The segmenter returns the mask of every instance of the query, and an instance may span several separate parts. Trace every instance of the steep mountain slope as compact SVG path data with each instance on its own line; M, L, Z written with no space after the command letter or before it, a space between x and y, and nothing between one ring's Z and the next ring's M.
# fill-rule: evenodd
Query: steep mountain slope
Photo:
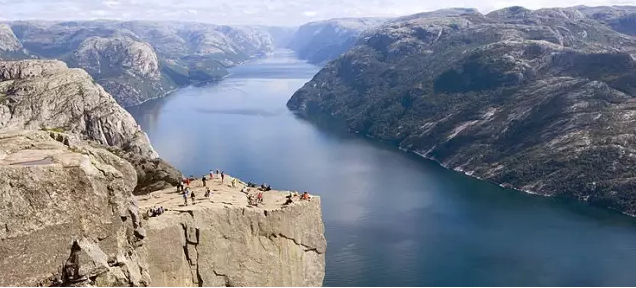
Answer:
M265 55L273 50L272 37L265 29L254 27L234 27L195 23L163 22L144 22L92 21L47 23L19 21L10 24L21 44L32 54L44 58L51 58L63 60L73 67L85 68L121 104L125 106L135 105L152 98L161 96L181 86L216 81L228 73L227 68L239 64L252 58Z
M110 93L118 95L119 103L124 106L130 106L167 93L170 88L166 84L168 79L163 79L158 58L152 47L147 43L138 41L126 36L118 36L106 38L96 36L88 38L82 42L78 48L70 55L62 59L66 61L71 67L81 67L94 77Z
M25 60L23 61L0 61L0 133L25 130L40 130L61 131L78 135L82 138L106 146L121 157L129 161L136 168L138 184L134 190L140 193L177 183L181 173L159 158L150 143L146 134L142 131L129 113L116 103L114 99L82 69L69 69L62 61L48 60Z
M18 59L27 58L27 55L22 45L19 41L9 25L0 23L0 59Z
M336 58L340 55L348 50L355 42L360 33L368 29L378 26L387 19L382 18L344 18L313 22L305 24L299 27L289 41L287 47L297 52L299 58L307 60L311 63L318 64L325 63Z
M361 36L356 46L323 69L290 99L287 107L309 117L325 114L342 120L353 130L391 143L437 161L447 167L507 186L547 195L562 195L588 201L636 215L636 136L632 133L636 127L636 38L621 33L576 9L545 9L532 11L517 6L482 15L474 12L452 17L423 16L387 24Z

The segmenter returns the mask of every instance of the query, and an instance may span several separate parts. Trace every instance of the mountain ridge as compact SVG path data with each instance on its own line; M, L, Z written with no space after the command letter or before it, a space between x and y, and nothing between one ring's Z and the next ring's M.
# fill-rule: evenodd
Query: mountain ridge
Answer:
M613 26L597 20L573 8L528 10L520 7L510 7L486 14L471 13L448 17L421 17L386 24L362 34L350 50L325 66L315 77L292 96L288 103L289 108L309 118L324 114L344 121L350 129L438 161L445 167L506 186L539 194L571 197L631 214L636 212L635 172L631 171L636 153L636 140L632 134L636 91L636 38L620 32Z

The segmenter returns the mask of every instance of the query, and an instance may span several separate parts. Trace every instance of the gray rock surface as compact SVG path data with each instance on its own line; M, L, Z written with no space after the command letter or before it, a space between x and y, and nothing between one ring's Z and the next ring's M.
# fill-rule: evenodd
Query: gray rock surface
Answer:
M134 169L129 163L103 149L92 147L71 135L61 133L40 131L21 131L14 134L1 134L0 139L0 211L0 286L42 286L57 285L142 286L148 284L150 280L144 260L140 259L137 250L140 243L134 232L140 225L136 205L130 195L137 181Z
M247 206L247 196L234 187L217 179L207 183L214 191L210 198L203 197L203 188L198 180L192 185L198 195L197 204L183 207L181 194L174 193L174 187L135 199L132 194L136 182L136 173L130 163L105 149L99 144L87 142L71 134L43 131L18 131L0 134L0 251L0 285L5 286L321 286L324 275L324 255L326 247L319 196L287 206L282 205L288 192L268 191L263 204L258 207ZM158 217L147 218L146 209L161 206L168 210Z
M27 60L23 61L4 61L0 63L0 131L21 130L27 129L34 130L54 130L74 133L104 145L119 147L126 151L154 159L157 155L146 136L129 113L119 106L113 98L99 85L95 84L90 75L81 69L68 69L63 62L51 60Z
M361 35L356 46L324 68L289 100L288 107L310 117L325 115L339 119L353 131L379 139L437 161L446 167L509 187L545 195L555 195L573 198L636 215L636 174L633 169L636 161L635 115L633 111L636 104L636 38L576 7L532 10L521 7L511 7L483 15L476 12L447 16L423 14L394 21ZM628 8L614 7L614 11Z
M150 218L143 222L148 235L145 239L144 252L150 264L149 271L152 286L280 286L284 287L321 286L324 276L326 244L319 197L314 197L309 201L302 201L295 197L295 203L288 206L283 205L289 192L269 191L264 193L264 203L256 207L248 205L246 195L239 191L245 184L233 187L216 179L207 183L213 191L210 198L203 197L204 189L198 180L192 186L197 196L196 205L182 206L182 196L174 192L173 188L137 198L142 211L148 208L161 206L169 210L160 216Z
M10 52L22 50L23 48L21 44L13 32L10 26L6 24L0 24L0 51L8 51Z

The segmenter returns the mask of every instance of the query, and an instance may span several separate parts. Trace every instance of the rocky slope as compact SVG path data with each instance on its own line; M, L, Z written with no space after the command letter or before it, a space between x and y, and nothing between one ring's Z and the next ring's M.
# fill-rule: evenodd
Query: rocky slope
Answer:
M9 25L0 23L0 59L19 59L26 58L27 55L22 45L19 41Z
M82 69L69 69L64 62L53 60L24 60L22 61L0 61L0 132L27 130L42 130L57 131L76 134L87 140L116 149L119 156L125 158L135 165L140 183L135 189L139 193L173 184L179 179L180 173L162 160L158 158L146 134L142 131L129 113L116 103L114 99Z
M311 22L300 26L288 42L287 47L297 52L298 57L314 64L323 64L334 59L352 47L360 33L368 29L378 26L388 19L381 18L345 18L343 19L334 19L323 21Z
M529 10L519 7L512 7L483 15L473 12L457 16L440 17L428 15L390 23L360 36L356 46L323 69L290 99L287 106L309 117L325 114L341 120L353 130L382 140L440 162L444 166L507 186L542 194L572 197L636 215L636 174L632 168L636 162L636 138L633 134L636 121L636 39L576 8Z
M77 50L67 57L63 58L70 66L83 68L91 75L112 95L118 95L119 103L123 106L130 106L138 104L144 101L167 93L176 87L166 87L162 81L159 60L153 48L147 43L138 41L126 36L117 36L108 38L100 37L89 37L81 43Z
M72 285L125 286L146 286L150 280L145 260L140 258L138 249L144 234L136 205L131 197L131 193L136 183L136 176L132 165L104 149L92 147L70 135L55 132L33 131L23 131L13 134L1 134L0 139L0 202L0 250L3 256L0 262L0 286L68 286Z
M42 131L21 131L0 134L0 196L0 251L4 257L0 260L0 285L9 286L321 286L324 275L324 257L326 242L323 233L319 197L282 208L286 193L267 191L264 206L248 207L245 194L217 180L208 183L215 189L211 199L204 199L200 183L193 183L199 199L197 205L181 206L182 197L171 188L140 198L141 208L131 194L137 181L134 169L128 162L96 144L83 141L70 134ZM157 217L148 218L145 214L148 208L160 206L166 207L167 212Z
M181 86L216 81L228 73L227 68L273 51L273 36L264 29L256 27L235 27L193 23L165 22L146 22L92 21L47 23L18 21L10 23L12 29L20 43L33 55L44 58L53 58L63 60L71 66L86 69L121 104L125 106L135 105L154 97L159 97Z

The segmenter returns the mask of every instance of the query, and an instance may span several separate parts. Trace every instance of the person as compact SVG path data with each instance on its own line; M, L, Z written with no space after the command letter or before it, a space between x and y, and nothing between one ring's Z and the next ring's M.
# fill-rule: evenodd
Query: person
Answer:
M262 192L258 192L257 197L257 203L262 203L263 201L263 194Z
M282 205L289 205L293 203L293 199L292 201L293 196L290 192L290 195L285 197L287 198L286 202Z
M304 191L301 197L301 200L309 200L310 198L309 194L306 190L305 193Z
M197 204L195 202L195 194L193 190L191 193L192 206L193 205Z
M204 196L207 198L210 196L211 192L209 187L207 187Z
M214 173L212 169L209 171L209 173L210 179L214 179Z
M236 188L236 178L232 178L231 183L232 187L235 188Z
M187 188L183 191L184 205L187 206L188 204L187 200L188 196L188 192L189 188Z
M225 176L224 171L221 171L220 175L221 175L222 184L224 182L224 178Z
M207 180L205 175L203 175L202 179L203 187L206 187L206 182Z
M183 191L184 187L183 185L183 181L181 180L179 181L178 182L176 188L177 188L177 192Z
M216 172L216 174L219 175L220 173L219 169L217 167Z
M190 178L185 178L185 184L188 188L190 185Z

